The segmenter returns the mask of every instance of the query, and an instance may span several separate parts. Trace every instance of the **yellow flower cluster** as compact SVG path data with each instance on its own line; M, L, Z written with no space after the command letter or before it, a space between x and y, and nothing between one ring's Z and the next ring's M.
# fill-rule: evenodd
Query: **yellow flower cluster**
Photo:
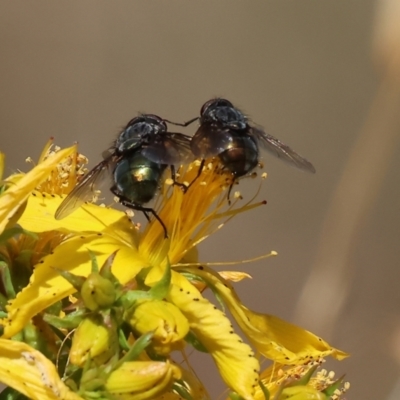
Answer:
M85 171L86 159L77 153L76 147L53 151L49 142L36 167L26 174L14 175L2 181L0 200L0 272L3 284L0 293L0 305L2 336L0 340L0 382L6 385L10 395L20 393L32 399L210 399L207 391L188 364L187 369L175 363L171 353L189 347L211 355L223 380L235 399L290 399L294 400L339 398L343 391L341 379L335 382L322 377L312 378L312 373L327 355L340 360L348 355L310 332L271 315L254 312L243 305L230 282L236 282L246 277L245 273L218 272L198 262L196 246L235 215L262 205L252 201L240 207L238 197L231 206L227 204L226 189L230 183L230 176L219 169L216 161L210 159L200 176L185 194L180 188L164 185L154 207L168 230L168 239L160 223L151 221L141 233L122 210L86 203L65 219L55 220L54 215L65 195L76 183ZM191 183L197 174L199 164L195 162L180 171L180 180ZM214 304L201 294L207 288L211 289L220 303ZM235 330L225 311L226 307L243 333L243 339ZM260 374L260 363L266 359L274 363ZM2 174L5 159L1 157L0 168Z

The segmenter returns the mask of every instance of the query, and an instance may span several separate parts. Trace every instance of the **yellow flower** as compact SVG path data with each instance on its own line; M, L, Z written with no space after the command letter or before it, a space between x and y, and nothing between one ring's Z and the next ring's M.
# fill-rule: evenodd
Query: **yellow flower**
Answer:
M35 325L53 326L52 351L48 351L46 363L62 365L63 380L55 376L53 384L62 387L65 381L78 398L109 397L124 399L140 399L171 398L181 391L186 398L209 399L208 393L192 374L172 363L171 352L188 345L211 355L227 387L245 400L259 399L260 355L282 364L300 365L329 355L341 359L347 355L311 333L275 317L251 311L243 305L228 280L239 282L249 274L228 272L219 274L210 268L198 265L196 246L240 212L248 211L265 203L251 200L239 208L241 196L236 196L232 205L227 206L226 189L233 178L220 167L217 160L209 160L200 178L194 181L198 168L197 161L179 171L181 182L194 182L185 194L179 187L163 184L154 208L168 230L167 240L160 222L152 220L141 233L123 211L86 203L62 220L55 220L54 214L65 196L77 182L85 169L86 159L78 154L75 148L55 152L48 146L38 165L28 174L16 177L0 197L0 213L3 198L13 190L20 194L4 199L4 215L10 219L24 206L17 221L23 230L21 235L9 238L0 249L8 268L19 269L18 258L22 251L29 250L29 257L25 260L29 273L29 282L17 283L15 299L8 290L8 302L1 322L4 328L3 341L10 342L7 338L26 341L29 326L35 338L47 331ZM210 287L235 319L249 343L237 334L225 312L203 296L201 292ZM5 383L22 392L23 381L16 379ZM33 347L43 349L38 341L31 341ZM34 233L30 240L27 231Z

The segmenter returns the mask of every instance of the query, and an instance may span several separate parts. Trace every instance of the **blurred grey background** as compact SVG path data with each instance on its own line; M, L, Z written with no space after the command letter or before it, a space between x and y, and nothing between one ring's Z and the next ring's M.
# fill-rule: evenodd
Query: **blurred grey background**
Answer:
M347 162L376 95L380 79L371 62L371 44L375 7L373 0L199 1L78 1L58 2L38 0L34 2L0 2L0 97L1 151L6 152L6 172L28 168L24 161L27 156L37 159L44 144L51 135L60 146L70 146L75 140L94 166L122 126L139 111L153 113L175 121L183 121L198 115L202 103L214 96L225 96L267 130L313 162L317 170L316 176L298 171L267 155L263 158L269 175L259 198L268 200L268 205L238 217L201 247L201 259L205 261L243 260L275 250L280 254L276 258L231 268L248 271L255 279L235 285L243 301L248 307L293 321L321 335L335 346L351 353L351 359L328 363L339 374L346 373L351 384L348 399L392 399L399 374L400 346L399 280L400 236L398 149L393 151L371 197L370 205L358 223L343 264L325 269L330 278L318 280L313 302L324 307L317 312L304 299L304 292L317 268L322 246L333 254L341 245L332 240L324 240L324 226L341 179L347 176ZM194 362L215 399L222 392L223 386L203 358ZM246 197L253 194L258 183L249 179L239 186ZM374 155L364 153L357 164L374 170ZM346 210L347 201L352 202L352 191L337 210ZM343 284L339 293L335 284L335 273ZM357 195L357 178L352 185ZM193 134L194 126L183 131Z

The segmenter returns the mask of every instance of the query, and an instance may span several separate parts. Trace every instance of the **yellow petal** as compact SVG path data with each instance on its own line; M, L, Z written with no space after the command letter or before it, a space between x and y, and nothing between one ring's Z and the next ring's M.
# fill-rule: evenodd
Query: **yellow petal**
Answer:
M133 314L129 320L130 325L140 334L144 334L150 331L155 331L152 338L153 346L157 353L167 355L174 350L182 349L185 344L183 340L189 330L189 323L182 313L174 304L163 301L145 301L137 306L134 310Z
M21 342L0 339L0 381L7 386L10 386L29 398L35 400L61 400L82 400L82 398L71 391L61 380L54 365L40 352Z
M47 178L50 173L60 161L71 154L75 151L75 147L71 147L60 151L35 167L14 184L9 187L0 197L0 233L3 231L9 220L23 204L27 199L32 191L43 181Z
M39 232L55 230L74 233L87 232L91 231L96 232L107 232L118 236L123 241L137 245L138 238L136 229L125 213L111 208L102 207L92 204L85 204L77 209L67 217L60 220L55 220L54 215L58 207L61 203L64 197L40 192L34 191L28 200L27 207L23 215L19 220L19 224L25 229L34 232Z
M257 313L247 308L243 305L229 282L224 280L214 271L204 266L203 270L196 270L196 274L212 285L218 292L224 301L240 327L258 351L267 358L283 364L301 364L308 360L316 359L330 355L340 360L348 356L348 354L332 347L325 341L310 332L290 323L284 321L277 317L266 314Z
M172 283L168 299L178 307L189 321L190 327L195 335L211 354L216 364L225 383L245 399L252 399L256 387L258 383L258 378L259 364L250 346L243 342L239 336L235 333L229 320L222 311L218 309L206 299L202 297L201 293L188 281L180 274L172 270Z
M260 353L266 357L283 364L296 364L322 357L331 356L339 360L346 358L348 354L332 347L325 341L321 338L306 330L272 315L263 314L252 311L242 305L236 308L236 315L240 320L239 324L250 340Z
M126 246L116 239L107 235L93 233L69 239L57 246L53 253L43 258L35 268L29 284L17 296L7 307L8 317L0 322L5 326L4 337L11 337L21 330L30 318L49 306L75 292L71 284L60 275L55 268L66 270L77 275L86 276L90 274L92 265L88 250L92 250L96 255L99 265L102 265L105 261L115 250L119 250L113 263L112 271L119 281L123 284L134 278L141 269L147 266L146 261L141 258L136 248Z

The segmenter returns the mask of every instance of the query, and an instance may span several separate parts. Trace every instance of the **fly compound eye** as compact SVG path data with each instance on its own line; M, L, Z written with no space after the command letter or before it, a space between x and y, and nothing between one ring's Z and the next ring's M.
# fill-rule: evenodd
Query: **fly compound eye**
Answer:
M210 106L214 104L216 100L214 99L212 100L210 100L203 104L202 109L201 107L200 115L202 116L206 113Z
M146 120L142 117L144 116L138 116L136 117L135 117L128 122L125 128L125 129L134 125L141 122L143 122Z
M214 99L210 100L203 105L201 109L200 114L202 116L211 110L220 107L233 107L232 103L225 99L219 98Z
M167 131L167 126L164 120L160 117L156 115L150 114L145 114L144 117L145 122L151 124L156 127L158 127L157 131Z

